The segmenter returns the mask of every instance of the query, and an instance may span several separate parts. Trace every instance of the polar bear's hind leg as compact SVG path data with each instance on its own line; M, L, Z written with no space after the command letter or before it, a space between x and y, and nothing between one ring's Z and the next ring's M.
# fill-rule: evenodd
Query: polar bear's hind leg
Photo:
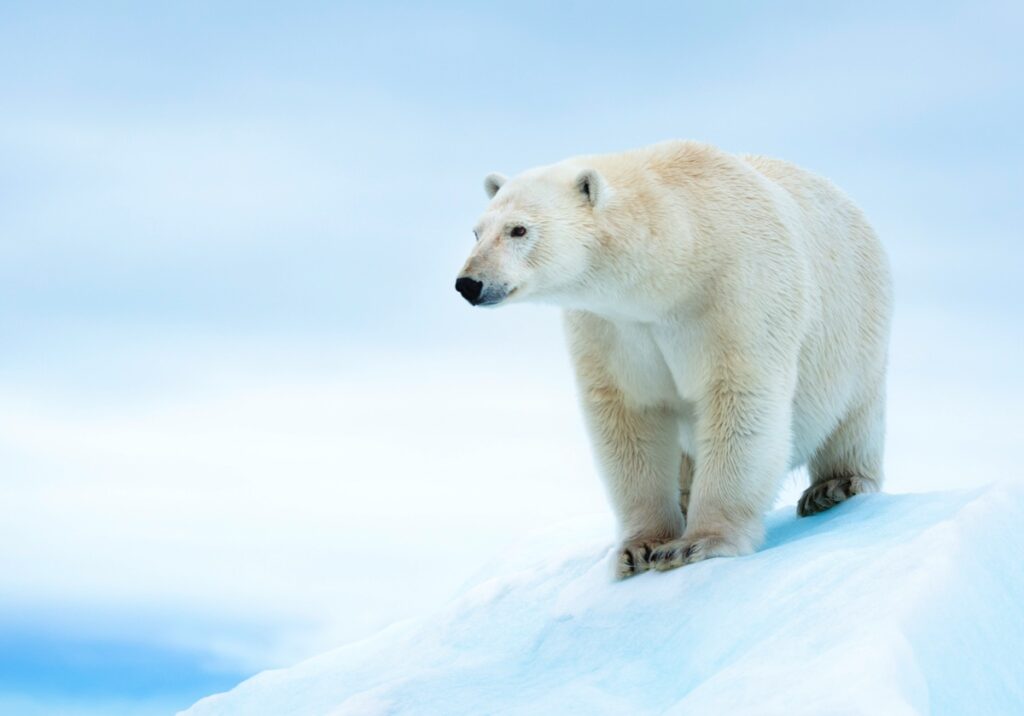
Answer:
M872 396L850 412L813 456L809 464L811 483L798 502L797 511L800 516L808 516L824 511L857 494L878 492L883 482L882 459L884 436L884 389L879 389Z

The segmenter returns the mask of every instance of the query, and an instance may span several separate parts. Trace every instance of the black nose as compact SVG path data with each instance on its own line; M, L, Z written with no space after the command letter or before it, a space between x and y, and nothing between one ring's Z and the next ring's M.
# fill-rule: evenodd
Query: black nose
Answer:
M455 289L469 302L474 305L477 305L483 286L482 282L466 277L461 277L456 280L455 285Z

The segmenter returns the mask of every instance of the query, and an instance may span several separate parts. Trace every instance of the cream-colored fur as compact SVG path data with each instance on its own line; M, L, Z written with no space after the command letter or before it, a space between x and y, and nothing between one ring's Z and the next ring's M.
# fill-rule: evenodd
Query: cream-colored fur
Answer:
M882 481L886 357L891 308L890 274L882 247L859 209L830 182L782 161L753 156L736 156L699 143L673 141L619 154L577 157L509 179L493 174L484 182L492 201L475 229L479 241L460 275L480 284L478 304L495 305L524 300L546 301L564 307L567 335L586 421L601 472L622 530L617 572L625 577L648 568L666 569L707 557L749 554L762 541L762 518L787 470L807 463L813 482L798 505L801 514L813 514L857 493L878 490Z

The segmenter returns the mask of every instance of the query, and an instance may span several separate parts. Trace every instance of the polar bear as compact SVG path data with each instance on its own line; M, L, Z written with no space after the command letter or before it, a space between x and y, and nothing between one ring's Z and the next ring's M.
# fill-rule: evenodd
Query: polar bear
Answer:
M484 180L490 203L475 227L476 244L457 279L456 288L472 305L493 306L533 300L561 306L582 408L598 465L621 530L614 568L620 579L650 569L664 570L711 557L744 555L756 550L763 537L763 518L786 471L807 464L812 482L797 505L800 516L820 512L856 494L877 491L882 483L887 348L892 304L890 270L881 244L859 208L829 181L778 159L731 154L699 142L672 141L622 153L576 157L508 179L495 173Z

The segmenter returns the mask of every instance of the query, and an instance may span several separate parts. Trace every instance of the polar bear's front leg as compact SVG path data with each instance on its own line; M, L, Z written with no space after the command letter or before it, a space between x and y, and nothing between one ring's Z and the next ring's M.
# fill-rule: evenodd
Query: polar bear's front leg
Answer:
M616 576L621 579L646 570L651 553L660 545L679 538L683 531L683 516L678 503L681 452L675 415L666 407L630 405L620 390L608 384L583 385L583 405L597 460L619 522L622 538L615 564Z
M790 449L791 381L781 381L773 386L746 387L724 380L718 382L702 404L698 420L698 452L688 508L686 530L682 538L655 547L648 559L650 568L665 570L712 557L749 554L757 548L763 538L763 514L773 500L780 478L785 474Z

